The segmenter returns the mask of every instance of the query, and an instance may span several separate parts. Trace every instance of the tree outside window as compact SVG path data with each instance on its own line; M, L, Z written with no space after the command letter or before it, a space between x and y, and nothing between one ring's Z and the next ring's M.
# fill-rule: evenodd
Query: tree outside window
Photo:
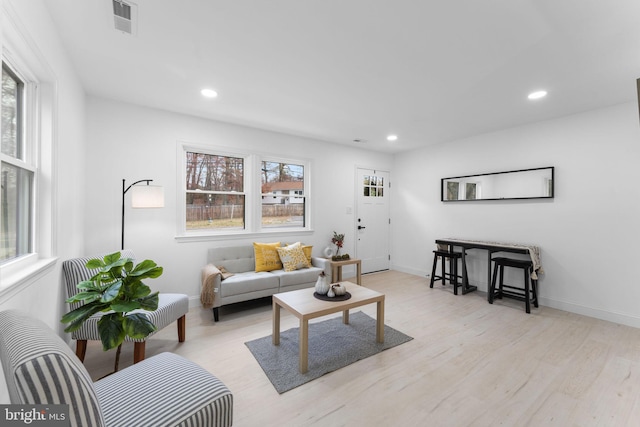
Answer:
M244 162L244 158L191 152L186 152L186 230L214 230L225 229L229 230L245 228Z
M26 155L24 136L24 83L8 65L3 62L2 67L1 118L0 183L0 200L1 204L0 215L0 263L28 254L32 251L33 215L33 191L35 168L29 161Z

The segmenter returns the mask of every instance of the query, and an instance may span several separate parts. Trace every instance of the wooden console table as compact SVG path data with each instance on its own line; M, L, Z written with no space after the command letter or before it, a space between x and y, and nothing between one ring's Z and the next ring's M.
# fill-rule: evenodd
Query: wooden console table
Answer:
M329 259L330 265L331 263L332 275L331 282L333 283L342 281L342 267L346 265L351 265L355 264L357 271L356 276L357 284L361 285L361 259L353 259L338 261L334 261Z
M540 261L540 252L539 247L531 245L526 245L470 240L449 238L445 239L436 239L435 243L438 245L448 246L450 251L454 247L462 247L462 263L466 266L465 253L465 249L475 249L486 250L488 254L487 273L487 286L491 285L491 264L492 254L496 252L507 252L521 254L526 254L530 255L533 263L533 267L532 278L537 279L537 273L542 271L542 267ZM462 293L464 294L476 290L477 286L472 286L468 284L468 277L467 283L463 284Z

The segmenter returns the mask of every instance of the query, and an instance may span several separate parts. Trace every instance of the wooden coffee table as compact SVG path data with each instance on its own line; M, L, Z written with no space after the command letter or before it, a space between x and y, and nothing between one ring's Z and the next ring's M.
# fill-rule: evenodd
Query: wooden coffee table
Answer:
M309 320L315 318L342 311L344 324L349 324L349 309L373 303L377 304L376 340L380 343L384 342L384 305L385 295L350 282L341 282L346 286L347 290L351 295L350 299L343 301L322 301L313 296L314 288L310 288L277 294L273 295L273 330L272 341L275 346L280 344L280 307L284 308L297 317L300 321L299 334L299 373L306 373L308 369L308 332Z

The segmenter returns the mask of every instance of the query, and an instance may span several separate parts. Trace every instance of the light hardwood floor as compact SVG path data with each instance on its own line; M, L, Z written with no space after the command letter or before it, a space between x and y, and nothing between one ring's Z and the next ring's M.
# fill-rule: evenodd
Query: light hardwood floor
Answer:
M489 305L483 292L454 296L450 286L429 288L427 279L398 272L385 272L363 276L363 285L386 294L385 323L413 337L412 341L356 363L279 396L243 342L271 334L271 305L267 299L221 309L221 321L214 324L211 310L193 309L187 314L187 341L179 344L175 326L167 327L147 342L146 357L165 351L175 352L198 363L222 380L234 393L234 426L341 426L640 426L640 329L633 328L544 307L525 314L523 304L509 299ZM104 353L97 342L89 343L85 363L94 380L110 371L114 352ZM282 330L297 326L297 319L283 310ZM129 343L123 350L121 367L131 365L133 346ZM375 305L362 307L362 311L375 318Z

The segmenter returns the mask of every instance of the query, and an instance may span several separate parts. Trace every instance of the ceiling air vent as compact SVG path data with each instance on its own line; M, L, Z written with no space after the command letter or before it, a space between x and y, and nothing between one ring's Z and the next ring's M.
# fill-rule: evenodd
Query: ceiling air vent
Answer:
M136 10L137 6L134 4L129 2L125 2L121 0L112 0L113 8L115 29L134 36L136 32L135 22Z

